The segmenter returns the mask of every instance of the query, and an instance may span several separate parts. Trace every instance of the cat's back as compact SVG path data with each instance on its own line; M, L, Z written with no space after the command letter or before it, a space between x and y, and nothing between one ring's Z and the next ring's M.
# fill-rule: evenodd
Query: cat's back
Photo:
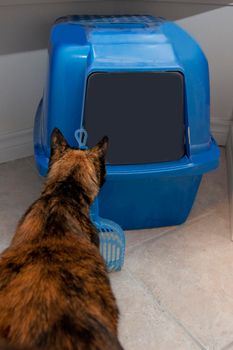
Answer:
M77 241L76 237L71 235L70 237L61 239L51 238L32 243L27 243L10 247L1 255L0 262L0 335L5 338L17 343L32 345L45 349L112 349L121 349L116 337L118 310L113 296L103 260L99 254L97 247L82 239Z

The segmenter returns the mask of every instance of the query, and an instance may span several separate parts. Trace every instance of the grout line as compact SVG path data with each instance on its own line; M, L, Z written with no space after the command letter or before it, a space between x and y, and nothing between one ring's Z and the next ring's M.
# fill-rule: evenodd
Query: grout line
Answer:
M194 224L198 221L204 218L213 214L213 212L217 209L213 208L208 212L190 220L187 220L187 221L180 225L172 226L166 230L162 232L156 236L150 237L131 245L128 248L126 243L126 248L127 252L131 252L131 250L140 246L145 243L155 240L155 241L165 236L179 232L179 229L185 227L183 226L188 227Z
M195 223L200 219L202 219L211 214L217 209L213 207L214 208L209 209L209 211L199 215L200 216L194 217L189 219L188 217L187 221L183 224L191 224Z
M233 347L233 341L231 342L222 348L221 350L231 350Z
M131 251L132 249L136 248L142 244L143 244L150 241L156 240L169 233L169 232L173 232L176 231L176 225L174 230L174 225L172 230L172 227L167 230L164 231L157 235L152 237L153 236L144 239L136 243L131 245L128 247L127 248L127 244L126 242L126 247L127 251ZM153 229L154 228L150 229L153 230Z
M167 309L159 302L158 302L156 298L151 291L144 282L140 279L136 278L132 272L127 268L126 269L126 270L132 279L144 289L152 299L154 304L158 307L161 312L162 312L175 323L181 328L182 328L186 335L187 334L201 350L207 350L206 346L203 345L201 341L188 330L184 324L180 321ZM223 349L221 350L226 350L224 349Z

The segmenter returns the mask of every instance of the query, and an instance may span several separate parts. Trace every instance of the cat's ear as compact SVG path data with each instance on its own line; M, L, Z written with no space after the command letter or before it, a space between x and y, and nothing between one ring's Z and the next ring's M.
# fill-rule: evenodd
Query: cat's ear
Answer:
M89 152L92 156L95 156L99 158L103 158L105 159L108 147L109 139L107 136L104 136L97 144L97 145L90 149Z
M68 143L67 142L62 134L58 128L54 128L54 129L51 135L51 140L50 149L51 147L50 163L52 163L56 161L61 158L61 157L64 153L69 147Z

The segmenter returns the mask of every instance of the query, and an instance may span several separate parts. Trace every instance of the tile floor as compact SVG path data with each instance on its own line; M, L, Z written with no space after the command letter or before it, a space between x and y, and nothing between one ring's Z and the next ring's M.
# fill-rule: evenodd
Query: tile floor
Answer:
M204 176L196 201L190 216L186 223L180 226L127 232L127 245L125 266L121 272L111 274L112 285L121 311L120 330L120 339L126 350L191 350L195 349L224 350L233 349L233 244L230 239L229 214L226 179L225 152L222 148L221 164L218 170ZM37 174L32 157L0 165L0 250L4 249L8 245L18 220L28 206L39 194L41 187L42 181Z

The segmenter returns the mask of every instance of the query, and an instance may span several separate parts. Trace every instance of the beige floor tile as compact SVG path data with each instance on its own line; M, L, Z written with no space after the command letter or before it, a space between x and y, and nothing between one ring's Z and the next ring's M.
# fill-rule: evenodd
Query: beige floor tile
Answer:
M126 269L119 273L111 273L111 280L113 289L117 298L121 314L120 320L119 335L122 344L126 350L165 350L172 349L187 350L201 349L202 347L175 321L159 306L153 296L134 279Z
M30 159L26 158L0 165L0 227L1 233L0 250L4 249L8 245L15 230L17 222L28 207L38 196L41 190L42 180L37 174L34 167L30 163Z
M35 159L34 156L29 156L31 157L27 157L26 159L29 164L33 169L33 170L38 176L38 171L36 165Z
M0 189L2 190L3 186L11 186L11 190L23 189L24 187L34 183L37 187L37 181L40 185L40 178L36 171L36 169L33 165L31 157L27 157L29 158L25 158L6 163L0 164Z
M170 227L163 227L151 229L137 230L127 231L125 232L126 238L126 249L129 250L136 246L141 245L143 242L148 241L152 239L158 238L165 233L175 228L174 226Z
M233 350L233 343L228 344L226 347L225 347L221 350Z
M229 234L229 220L215 212L197 221L178 228L173 232L166 234L155 240L146 242L139 247L134 248L127 253L125 266L129 269L135 278L143 282L163 307L168 310L195 336L207 347L211 349L220 349L233 340L233 298L232 294L233 286L233 246Z

